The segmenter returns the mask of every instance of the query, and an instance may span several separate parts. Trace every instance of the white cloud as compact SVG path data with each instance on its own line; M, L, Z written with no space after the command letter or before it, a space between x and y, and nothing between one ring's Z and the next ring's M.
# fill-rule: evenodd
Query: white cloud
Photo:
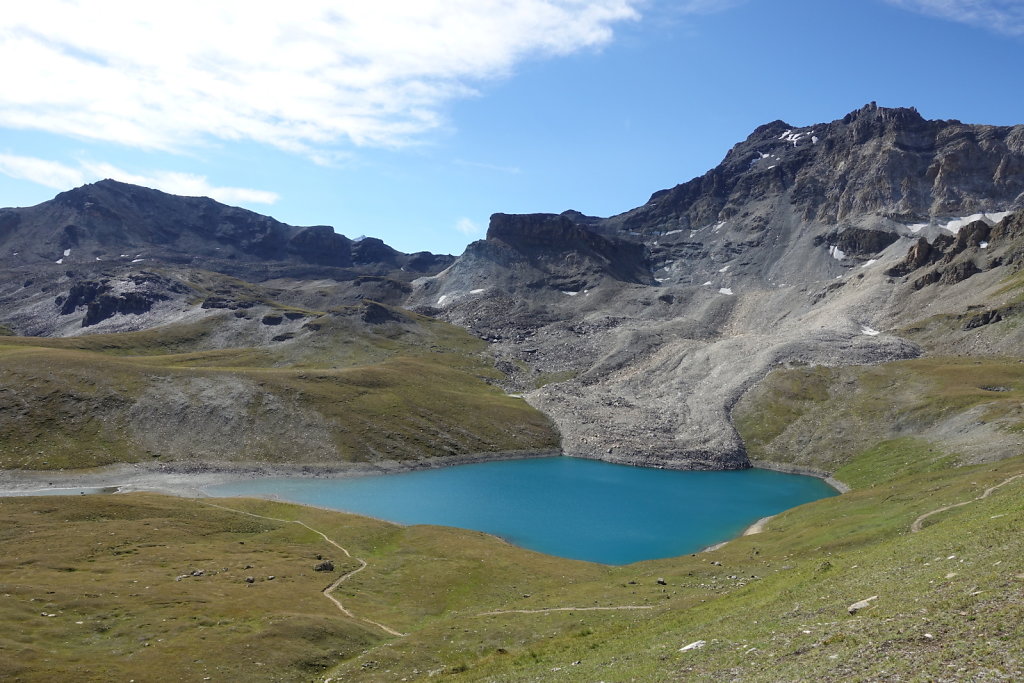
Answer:
M5 4L0 20L0 125L172 151L216 140L248 140L327 159L332 148L350 145L401 146L442 123L444 105L455 98L472 96L479 82L508 75L524 59L564 55L607 43L617 22L637 19L640 0L298 0L258 4L243 0L179 0L173 3L140 2L136 0L37 0Z
M66 190L80 185L87 182L82 171L57 162L28 157L0 154L0 172L10 177L30 181L53 189Z
M996 32L1014 36L1024 36L1024 4L1019 0L884 0L894 6L936 17L983 28Z
M190 196L207 196L227 204L273 204L280 198L275 192L235 187L219 187L210 184L205 176L171 171L157 171L147 174L130 173L108 163L81 162L77 168L62 163L30 157L0 154L0 173L14 178L26 180L59 190L67 190L85 183L107 178L158 189L174 194Z
M480 234L480 227L468 218L463 217L458 220L454 228L459 232L467 236L474 236Z

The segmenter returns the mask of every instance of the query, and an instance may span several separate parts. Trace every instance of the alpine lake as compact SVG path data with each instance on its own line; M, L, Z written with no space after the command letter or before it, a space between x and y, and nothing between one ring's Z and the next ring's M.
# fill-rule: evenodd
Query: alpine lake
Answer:
M550 457L474 464L396 474L350 478L266 478L241 481L207 487L208 495L263 497L329 508L405 524L441 525L488 532L518 546L551 555L612 565L690 554L735 537L759 519L808 502L838 494L836 490L818 478L757 469L733 471L682 471L633 467L571 457Z

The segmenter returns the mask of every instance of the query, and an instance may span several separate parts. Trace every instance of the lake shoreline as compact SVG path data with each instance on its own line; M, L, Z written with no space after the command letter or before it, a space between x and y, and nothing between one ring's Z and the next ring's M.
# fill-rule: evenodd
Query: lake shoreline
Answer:
M461 465L565 456L557 450L467 454L414 461L383 461L375 463L345 463L341 465L244 463L146 463L118 464L87 470L32 471L28 470L0 470L0 495L66 494L151 492L189 498L215 497L207 491L216 486L268 478L347 479L447 468ZM821 470L782 463L755 461L752 468L813 477L822 480L840 494L851 489ZM743 536L760 533L772 517L759 518L736 536L703 549L698 552L714 551ZM259 496L274 500L277 496Z
M83 470L0 470L0 495L25 495L34 491L42 492L65 489L117 488L119 493L144 491L162 493L184 497L206 497L206 487L251 479L281 477L306 477L316 479L340 479L401 473L479 463L561 456L558 450L510 451L494 453L474 453L411 461L390 460L373 463L345 463L340 466L316 464L226 463L124 463Z
M851 491L851 487L845 483L835 478L828 471L817 468L806 466L768 461L751 460L751 466L756 469L762 469L780 472L788 474L794 474L814 477L822 480L842 495Z
M0 470L0 494L65 489L118 487L119 492L152 491L188 497L203 496L205 487L242 480L271 477L346 478L392 474L486 462L566 456L558 450L540 450L465 454L410 461L385 460L374 463L344 463L340 465L310 464L278 464L253 462L195 463L124 463L83 470ZM851 491L849 486L833 477L826 471L811 467L766 461L750 461L753 468L814 477L822 480L841 494Z

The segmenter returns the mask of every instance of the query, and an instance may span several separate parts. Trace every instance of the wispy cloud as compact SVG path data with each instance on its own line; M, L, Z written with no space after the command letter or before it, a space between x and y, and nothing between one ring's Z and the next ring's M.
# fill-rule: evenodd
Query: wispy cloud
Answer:
M0 154L0 173L16 179L27 180L53 189L66 190L80 185L87 182L84 172L80 169L70 167L62 163L30 157Z
M381 0L370 2L314 0L254 4L245 0L179 0L173 3L35 0L7 4L0 16L0 125L114 142L145 149L176 150L210 142L248 140L319 158L331 158L331 149L352 146L402 146L442 123L445 104L456 98L473 96L480 82L509 75L522 60L564 55L610 42L616 23L638 19L639 0Z
M64 190L100 179L109 178L162 190L170 193L189 196L207 196L227 204L275 204L280 196L273 192L240 187L219 187L211 184L206 177L194 174L168 171L158 171L142 174L128 172L111 164L83 161L76 167L53 161L30 157L0 154L0 173L13 178L22 179L55 189Z
M979 27L995 32L1013 36L1024 36L1024 4L1019 0L884 0L890 4L905 9L944 19Z
M478 225L468 218L463 217L457 221L455 228L457 231L467 236L474 236L480 234L480 229Z

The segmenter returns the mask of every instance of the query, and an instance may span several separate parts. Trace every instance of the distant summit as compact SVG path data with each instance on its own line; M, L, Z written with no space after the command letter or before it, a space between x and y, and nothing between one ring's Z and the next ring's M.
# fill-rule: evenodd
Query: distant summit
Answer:
M402 254L374 239L350 240L327 225L296 227L245 209L228 206L204 197L184 197L108 179L58 194L54 199L30 208L0 209L0 259L18 253L17 263L49 262L64 265L93 261L154 260L177 263L206 264L212 269L245 270L243 264L288 263L346 269L380 266L382 272L406 267L431 269L446 260Z

